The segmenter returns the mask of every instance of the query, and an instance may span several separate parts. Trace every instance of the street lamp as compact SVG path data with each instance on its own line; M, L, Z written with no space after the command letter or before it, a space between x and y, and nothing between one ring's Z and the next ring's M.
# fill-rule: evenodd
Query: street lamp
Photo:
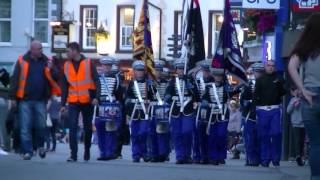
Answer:
M104 29L105 28L101 25L95 33L95 37L97 49L97 53L100 55L108 55L107 47L108 47L109 32L108 31Z

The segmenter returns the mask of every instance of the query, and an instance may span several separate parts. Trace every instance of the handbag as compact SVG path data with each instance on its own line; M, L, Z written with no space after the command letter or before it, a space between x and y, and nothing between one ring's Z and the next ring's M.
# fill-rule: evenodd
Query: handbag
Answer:
M52 127L53 126L52 121L49 115L50 114L47 114L46 123L47 128L48 127Z

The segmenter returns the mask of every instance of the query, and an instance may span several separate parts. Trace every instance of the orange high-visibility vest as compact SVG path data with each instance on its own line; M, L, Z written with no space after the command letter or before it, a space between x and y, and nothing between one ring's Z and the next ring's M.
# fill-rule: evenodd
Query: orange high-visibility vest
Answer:
M23 56L19 56L18 61L18 63L20 67L20 72L18 84L18 88L16 92L16 97L21 99L24 97L25 93L25 89L26 83L29 67L29 62L23 59ZM57 83L53 80L52 75L51 77L50 69L46 66L44 70L45 75L51 87L51 94L54 95L60 96L61 94L61 90Z
M69 84L67 101L70 103L89 103L90 101L90 97L89 90L95 90L96 88L91 76L91 60L89 59L87 60L83 59L85 60L81 60L77 73L72 62L70 61L66 61L64 65L64 73L67 80Z

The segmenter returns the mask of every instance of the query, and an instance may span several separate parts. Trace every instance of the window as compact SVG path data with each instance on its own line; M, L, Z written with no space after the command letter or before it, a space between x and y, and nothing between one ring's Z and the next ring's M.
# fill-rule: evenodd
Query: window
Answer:
M181 35L181 25L182 15L182 11L174 11L174 34L177 35Z
M134 18L135 10L134 6L128 5L122 5L117 7L117 52L120 53L118 52L128 53L132 51L132 35L134 28Z
M42 42L43 43L48 43L48 39L49 15L49 0L35 0L34 23L34 38Z
M209 11L209 32L208 45L209 43L208 50L208 57L211 58L215 53L219 38L219 35L221 28L223 20L223 16L222 12L218 11Z
M11 0L0 0L0 43L10 43L11 41Z
M81 5L80 8L80 20L81 24L80 33L80 43L84 51L96 51L96 44L94 32L96 31L97 27L98 17L97 6L95 5Z

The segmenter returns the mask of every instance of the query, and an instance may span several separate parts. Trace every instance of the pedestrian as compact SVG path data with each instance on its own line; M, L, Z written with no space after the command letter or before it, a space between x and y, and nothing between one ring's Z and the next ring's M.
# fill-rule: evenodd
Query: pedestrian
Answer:
M253 102L254 98L254 93L256 80L262 76L264 72L264 65L261 63L254 63L249 69L248 73L249 79L248 85L245 85L241 94L240 99L241 108L243 121L244 125L243 132L245 149L246 157L246 166L259 166L260 162L260 149L258 139L257 128L256 107Z
M305 132L301 111L301 100L299 96L298 97L299 93L298 89L294 88L292 90L291 88L291 93L292 97L287 107L287 113L290 114L290 118L293 129L293 137L294 145L296 153L296 161L298 166L303 166L304 164L304 146L305 136Z
M68 121L70 133L69 142L71 151L71 155L67 160L67 162L77 162L78 142L78 131L79 113L81 112L82 116L84 132L84 154L83 158L85 162L90 160L90 153L92 133L92 127L93 105L97 105L98 101L96 98L96 85L98 82L98 74L95 66L92 60L85 58L80 52L80 46L77 42L73 42L68 45L67 51L67 55L68 59L64 64L64 74L62 78L62 95L61 112L64 112L66 109L66 105L68 102L68 109L69 117Z
M57 96L52 96L48 102L48 118L49 118L51 122L51 126L49 127L48 128L47 147L47 151L51 151L52 152L56 151L56 134L60 125L60 112L59 112L61 107L60 102L61 104L61 97ZM50 145L51 143L49 142L52 142L52 148L51 145Z
M97 85L97 99L99 100L99 104L95 121L95 125L98 139L98 144L100 152L100 155L97 160L102 161L111 160L117 158L116 152L117 144L117 135L121 124L123 119L121 115L122 109L121 103L122 99L122 94L120 90L120 86L121 82L115 74L113 74L111 70L112 66L115 62L114 58L108 57L104 57L100 59L100 63L102 68L99 74L99 82Z
M8 134L6 126L8 113L9 111L9 105L8 101L4 98L1 97L0 100L0 115L1 113L0 122L0 154L7 154L7 152L10 152L11 146L9 134ZM9 74L5 68L2 68L0 71L0 81L2 84L6 89L9 83Z
M193 162L191 157L192 153L193 135L194 128L195 122L195 116L194 111L196 108L196 102L199 102L198 92L195 84L192 78L184 74L185 63L185 59L180 59L175 62L175 65L177 76L170 81L166 90L165 96L165 100L171 107L169 116L169 120L171 123L171 133L174 145L176 156L176 164L189 164Z
M257 122L259 143L261 152L260 157L262 167L268 167L271 161L274 166L279 166L281 157L282 147L282 117L281 108L282 96L285 95L286 91L284 87L284 81L282 77L276 73L275 65L275 61L270 60L265 63L265 74L256 80L254 98L254 102L256 105Z
M170 108L168 104L164 103L165 90L169 82L164 78L163 74L164 62L159 60L158 59L155 63L156 78L154 81L155 88L153 94L155 94L154 100L151 105L151 117L152 115L150 128L151 150L151 162L164 162L169 159L170 147L170 138L169 115L169 110Z
M10 97L12 100L12 105L18 105L20 134L22 156L24 160L30 160L33 155L33 147L31 129L34 128L35 132L35 143L38 149L39 155L41 158L45 158L46 154L44 147L46 123L46 103L52 94L55 95L60 95L61 91L58 85L54 80L52 74L53 70L49 68L48 59L42 52L42 47L41 42L35 40L31 42L30 49L25 55L19 57L14 69L14 70L10 85Z
M232 159L240 159L240 151L236 151L235 146L240 143L241 130L242 116L237 104L238 103L234 100L231 100L229 104L229 108L230 114L229 121L227 129L228 129L228 149L232 151L233 151L233 155ZM235 148L234 149L234 150L231 149Z
M132 65L134 72L134 79L129 82L128 88L126 93L125 102L125 107L126 113L130 121L131 137L132 158L134 163L139 163L141 158L146 162L150 162L150 159L147 148L147 139L149 134L150 126L149 112L148 111L149 102L153 100L152 85L152 81L148 80L145 74L145 63L140 60L136 60Z
M309 162L311 169L311 180L320 180L320 138L319 134L320 130L320 62L320 13L315 13L309 17L307 21L303 32L300 38L296 44L291 57L289 64L289 71L290 75L296 86L301 93L303 97L301 104L302 116L306 132L310 142L310 147ZM298 71L299 67L302 67L303 71L303 78L300 78Z

